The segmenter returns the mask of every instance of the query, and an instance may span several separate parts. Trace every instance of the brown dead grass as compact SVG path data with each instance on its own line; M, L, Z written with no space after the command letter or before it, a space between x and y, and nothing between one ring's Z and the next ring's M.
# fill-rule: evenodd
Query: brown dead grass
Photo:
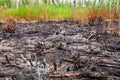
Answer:
M120 34L120 27L120 23L119 24L118 26L116 26L111 22L114 20L120 22L120 16L120 11L118 12L117 12L114 10L109 11L107 10L98 10L98 11L91 9L93 10L88 11L90 12L86 14L85 20L90 21L90 20L94 20L96 18L102 18L100 19L107 21L105 20L109 20L110 24L109 22L108 26L106 26L106 31L111 34L118 33L116 34Z
M87 23L88 22L87 13L83 12L81 12L73 11L71 14L70 19L73 21L75 21L83 23Z
M2 28L2 30L3 32L14 33L16 29L14 22L14 19L12 18L8 18L5 23L5 24Z
M89 10L89 14L88 12L87 17L89 19L94 19L92 18L99 17L103 19L103 20L108 19L111 17L109 16L113 14L110 14L108 10Z

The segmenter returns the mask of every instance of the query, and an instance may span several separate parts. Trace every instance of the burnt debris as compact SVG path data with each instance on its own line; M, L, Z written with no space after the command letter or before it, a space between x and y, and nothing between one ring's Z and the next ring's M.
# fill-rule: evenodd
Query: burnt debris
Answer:
M117 32L117 36L112 34L113 33L108 33L107 28L104 26L108 26L109 22L104 21L98 18L99 19L93 20L87 24L81 24L70 21L64 22L66 21L60 22L45 22L39 23L41 22L33 23L16 23L19 29L18 28L16 32L16 27L14 23L14 21L9 20L7 24L6 22L3 29L0 33L4 33L6 37L10 34L9 38L1 37L2 38L0 42L0 78L5 79L10 78L14 80L35 80L39 79L44 80L59 80L57 79L66 80L72 80L76 79L87 80L109 80L111 79L116 80L114 79L119 80L120 78L120 53L119 55L120 49L120 37L118 33ZM15 35L13 34L20 35L22 36L20 38L16 37L12 37L11 35ZM117 26L119 24L113 21L113 25Z

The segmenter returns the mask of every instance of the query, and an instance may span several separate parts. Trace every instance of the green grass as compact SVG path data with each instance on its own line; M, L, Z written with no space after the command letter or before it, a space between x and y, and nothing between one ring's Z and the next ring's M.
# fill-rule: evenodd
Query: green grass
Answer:
M19 16L23 17L27 15L27 13L29 13L33 15L34 17L36 14L36 17L38 12L37 8L33 7L26 6L24 7L19 7L18 10L16 8L8 9L4 12L6 13L4 14L9 15Z
M58 6L52 5L48 5L46 6L45 6L44 10L45 8L45 10L48 14L48 18L50 18L52 16L56 16L56 18L61 18L59 19L63 18L66 19L70 17L70 14L72 10L71 6L67 5L62 5Z
M120 0L118 0L119 2L117 4L109 1L106 5L105 5L103 0L100 0L99 4L98 5L94 4L91 4L91 2L87 2L85 7L82 7L80 4L81 4L83 3L79 3L79 5L78 7L73 7L72 5L68 4L62 4L58 5L50 4L37 5L37 4L33 6L32 6L29 4L27 4L23 6L19 6L19 8L17 9L14 7L13 6L10 10L9 8L4 10L1 14L4 14L6 17L11 16L21 18L23 19L34 20L40 19L45 20L61 20L75 18L73 19L77 18L78 19L84 17L84 18L88 16L88 17L90 16L94 17L95 16L107 16L105 15L111 13L112 15L114 11L116 11L120 12L119 8L120 6ZM2 2L0 2L0 3L4 3Z
M8 16L11 15L18 16L22 18L27 17L25 16L30 16L34 18L36 18L40 16L44 16L45 13L47 15L45 15L47 19L50 19L52 17L58 19L68 19L70 16L70 12L71 14L72 9L70 5L62 5L58 6L54 5L45 5L43 8L43 5L41 6L36 5L38 6L32 6L32 7L29 5L25 6L24 7L22 6L17 9L15 8L5 10L4 14Z

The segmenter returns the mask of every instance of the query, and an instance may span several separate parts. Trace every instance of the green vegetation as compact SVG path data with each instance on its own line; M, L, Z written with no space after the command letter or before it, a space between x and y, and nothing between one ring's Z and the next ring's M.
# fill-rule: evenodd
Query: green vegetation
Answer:
M35 19L42 18L50 20L53 19L68 19L71 15L70 14L72 10L72 8L68 5L54 6L56 5L45 5L44 8L42 4L42 6L38 5L36 6L32 6L32 7L28 5L24 6L25 7L22 6L17 9L16 8L6 9L4 12L4 13L6 16L10 16L11 15L15 17L25 18L29 17L27 18Z
M19 19L24 20L30 21L33 20L40 20L44 21L53 20L59 20L70 19L78 21L79 20L84 19L82 20L87 20L91 18L98 17L100 17L104 19L115 18L117 18L118 20L120 11L119 9L120 5L120 0L112 0L105 3L104 0L99 0L99 2L97 5L96 1L92 2L88 1L84 3L84 7L82 2L78 2L76 5L75 2L72 6L70 3L60 3L60 4L53 2L58 0L54 0L51 5L50 0L43 0L44 3L41 4L37 2L40 0L35 0L35 2L30 2L34 0L21 0L22 2L22 4L17 2L16 3L9 0L0 0L0 6L4 6L0 9L1 10L3 11L0 14L0 18L1 16L4 20L5 19L9 17L16 18L14 19L21 20ZM78 0L80 1L82 0ZM9 2L6 2L7 1Z

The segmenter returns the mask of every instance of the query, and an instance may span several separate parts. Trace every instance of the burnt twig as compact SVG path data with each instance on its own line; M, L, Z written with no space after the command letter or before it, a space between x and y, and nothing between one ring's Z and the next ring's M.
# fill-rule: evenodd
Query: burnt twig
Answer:
M9 65L10 63L10 62L7 55L5 55L6 60Z
M33 64L31 60L29 58L28 60L31 66L33 66Z
M53 63L54 67L55 72L57 69L57 64L55 61Z
M22 69L22 67L17 66L19 65L11 64L6 64L5 67L15 67L19 69Z
M113 65L103 64L98 64L98 66L105 67L115 68L120 69L120 66Z

